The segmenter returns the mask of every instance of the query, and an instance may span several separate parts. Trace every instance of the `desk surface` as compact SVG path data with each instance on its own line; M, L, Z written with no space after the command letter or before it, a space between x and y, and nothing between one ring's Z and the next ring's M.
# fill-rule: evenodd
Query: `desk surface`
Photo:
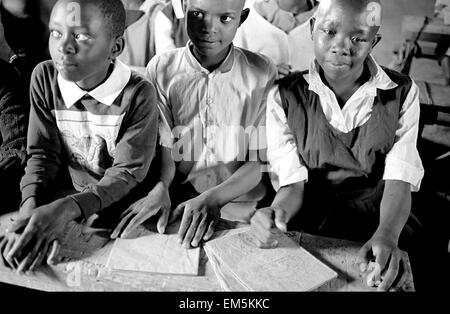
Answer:
M429 23L424 27L423 33L427 33L441 35L446 35L450 36L450 25L444 23L444 20L441 18L434 17L429 19ZM425 16L404 16L402 23L402 30L405 32L409 32L416 33L422 28L425 18Z
M113 242L106 238L95 234L87 235L81 234L82 227L74 222L69 224L60 253L64 258L60 264L53 266L43 266L30 275L20 275L0 264L0 282L46 291L221 291L220 285L203 249L200 255L200 270L198 276L184 276L135 273L111 272L105 266ZM367 286L357 270L357 253L361 244L349 241L320 237L298 232L288 232L289 236L320 260L338 273L338 277L319 289L319 291L371 291L376 290ZM0 233L4 231L15 214L8 214L0 217ZM405 291L414 291L412 274L405 287ZM225 229L238 226L236 224L221 222L220 228Z

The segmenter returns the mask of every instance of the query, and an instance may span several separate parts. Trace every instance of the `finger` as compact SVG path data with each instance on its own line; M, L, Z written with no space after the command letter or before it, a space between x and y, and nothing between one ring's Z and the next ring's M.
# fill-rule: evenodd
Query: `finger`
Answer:
M49 247L48 241L45 241L44 246L43 244L41 251L40 249L35 259L30 266L30 271L35 271L36 268L42 264L43 260L46 255L47 251L48 251Z
M265 249L272 248L278 245L278 241L273 237L274 235L271 231L266 229L259 225L255 225L251 227L253 228L252 229L257 248Z
M209 222L208 228L204 236L203 235L203 240L206 241L207 241L212 238L213 235L215 230L215 226L217 225L218 221L218 219L214 219Z
M254 234L254 235L258 240L264 244L268 244L269 242L273 242L273 238L272 240L273 235L271 231L260 224L258 223L252 223L252 226L251 224Z
M369 273L366 278L366 282L369 287L371 287L378 286L381 276L381 271L379 271L380 268L378 264L374 262L369 262L368 266L367 267L367 272L369 272Z
M276 209L275 212L275 225L279 230L283 232L287 232L287 215L285 211L281 209Z
M132 218L125 229L122 233L122 237L126 237L127 236L140 225L146 221L148 219L153 216L160 210L160 206L149 209L149 211L139 212L137 215Z
M208 222L207 217L205 214L200 222L196 230L195 234L191 243L192 247L197 247L202 239L202 238L204 235L208 226Z
M411 273L412 272L409 264L406 259L407 258L402 257L401 260L401 264L403 267L403 271L402 275L400 279L393 288L392 290L395 291L397 291L401 289L405 284L409 278L409 277Z
M251 219L251 223L259 224L260 225L264 228L268 230L272 228L274 224L273 222L272 215L273 212L272 209L266 208L265 209L261 209L256 212L252 217Z
M111 239L115 239L120 236L121 232L123 228L131 218L134 214L133 210L132 212L131 210L127 215L123 217L117 226L114 230L110 237Z
M278 72L278 73L282 75L286 75L290 73L291 68L292 67L287 64L280 64L277 66Z
M22 261L19 266L17 270L18 274L23 274L24 272L28 271L29 267L35 259L40 249L43 242L42 238L38 238L31 251Z
M375 261L379 266L379 276L381 276L381 272L386 268L389 258L391 255L390 251L389 253L384 249L378 247L374 247L373 249L373 253L375 257Z
M282 77L287 75L291 72L287 69L283 68L278 68L278 75Z
M186 233L191 224L192 217L192 213L189 210L185 209L183 214L182 218L178 232L179 241L180 245L182 243Z
M183 212L186 205L186 203L182 203L178 205L172 213L169 220L169 223L171 223L178 219L179 217Z
M159 217L157 224L157 229L160 234L164 234L169 220L170 210L170 208L163 208L162 207L160 219Z
M58 239L54 239L56 240L51 241L51 245L50 252L47 259L47 264L50 265L56 265L58 262L58 257L60 249L60 244Z
M396 254L392 254L390 260L388 268L381 283L376 290L381 291L388 291L388 290L392 285L394 281L397 277L399 270L399 262L400 262Z
M202 216L198 214L194 214L192 217L192 219L189 228L188 228L184 237L183 243L183 247L188 248L192 247L191 246L191 243L196 231L198 226L202 219Z
M360 272L363 273L367 271L367 268L371 258L372 252L371 253L372 247L370 243L365 243L361 248L358 253L358 264Z
M15 238L6 239L6 237L5 236L6 241L4 249L1 251L2 259L11 269L17 269L15 268L19 265L15 265L15 263L11 263L10 261L6 259L6 256L15 242Z
M121 218L121 220L127 216L129 216L129 214L135 212L135 204L132 204L130 207L123 212L122 213L119 217L120 220Z
M257 238L255 238L256 244L257 247L261 249L269 249L277 246L278 245L278 241L274 240L276 241L271 242L261 241Z
M8 242L9 241L5 238L7 237L2 236L0 239L0 251L1 259L2 266L8 267L9 269L10 265L7 262L5 258L4 257L4 249L6 246Z
M24 248L31 240L34 236L36 232L36 230L33 225L28 224L24 231L20 236L18 240L14 243L14 245L7 255L6 258L11 264L15 258L18 258L19 254L21 254Z
M19 218L15 220L10 227L5 230L6 233L15 233L19 231L26 226L29 220L29 218L23 219L24 218Z

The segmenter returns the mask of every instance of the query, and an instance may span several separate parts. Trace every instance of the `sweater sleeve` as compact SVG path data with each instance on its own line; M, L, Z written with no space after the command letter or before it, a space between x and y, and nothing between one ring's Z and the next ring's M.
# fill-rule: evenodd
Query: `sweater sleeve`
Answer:
M158 118L158 110L155 101L155 91L153 85L143 80L137 87L130 100L130 108L122 125L115 153L113 165L107 169L101 180L96 184L87 186L82 192L71 196L78 204L85 218L86 218L97 212L114 204L119 201L128 194L138 184L143 181L147 174L152 160L154 156L157 138Z
M41 204L47 201L48 192L51 185L55 181L60 165L61 144L55 119L52 114L52 110L49 104L49 98L45 96L51 94L52 83L50 79L45 75L46 69L42 63L35 68L32 75L30 87L30 114L28 132L28 141L27 150L30 157L27 163L24 176L21 181L22 203L31 197L36 197L37 203Z

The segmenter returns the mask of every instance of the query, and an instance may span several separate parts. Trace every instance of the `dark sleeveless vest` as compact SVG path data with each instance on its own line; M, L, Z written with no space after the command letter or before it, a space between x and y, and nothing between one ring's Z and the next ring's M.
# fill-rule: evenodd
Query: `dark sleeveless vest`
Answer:
M377 95L374 100L371 116L367 122L348 133L343 133L335 129L327 120L323 112L318 95L309 90L309 86L303 76L305 72L293 73L279 81L279 87L282 104L286 114L289 126L295 137L300 161L307 167L309 175L308 184L318 184L322 188L327 188L336 193L341 197L349 200L368 197L375 190L379 190L379 186L382 182L386 155L393 148L401 107L410 89L412 82L410 78L394 71L384 68L383 69L387 74L398 86L390 90L377 90ZM381 200L380 192L376 197Z

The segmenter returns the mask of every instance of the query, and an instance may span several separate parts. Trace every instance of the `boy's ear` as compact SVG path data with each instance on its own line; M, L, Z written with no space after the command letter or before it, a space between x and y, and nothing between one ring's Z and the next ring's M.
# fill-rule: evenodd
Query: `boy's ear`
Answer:
M120 36L116 37L113 47L112 47L110 59L113 60L117 58L123 51L125 46L125 41L123 37L124 36Z
M373 49L380 41L382 39L382 35L380 34L376 34L372 42L371 49Z
M244 10L243 8L241 15L239 27L242 23L244 23L246 19L247 19L250 12L250 9L249 8L245 8Z
M310 28L311 38L313 37L314 27L315 27L316 19L317 18L313 17L310 20Z

